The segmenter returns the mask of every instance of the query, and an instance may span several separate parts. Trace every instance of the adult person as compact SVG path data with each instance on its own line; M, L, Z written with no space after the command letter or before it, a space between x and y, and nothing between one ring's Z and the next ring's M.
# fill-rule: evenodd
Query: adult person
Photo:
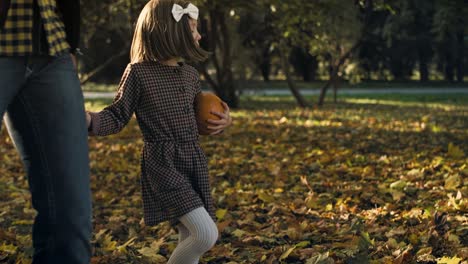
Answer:
M33 208L37 211L32 232L34 252L33 263L64 264L82 264L90 262L91 210L91 202L87 134L83 97L78 79L73 55L77 50L80 23L79 0L0 0L0 117L4 116L7 129L21 157L27 173Z

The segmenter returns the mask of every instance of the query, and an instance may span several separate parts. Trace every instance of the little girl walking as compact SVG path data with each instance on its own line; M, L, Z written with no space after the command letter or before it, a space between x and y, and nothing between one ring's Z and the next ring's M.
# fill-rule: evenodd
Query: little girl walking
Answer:
M112 104L99 112L87 112L87 119L90 135L101 136L118 133L128 122L135 113L144 141L141 164L141 185L143 198L144 216L146 225L154 225L167 220L179 230L179 242L167 263L186 264L198 263L200 257L214 245L218 237L218 232L215 222L215 217L208 176L207 159L198 142L198 133L194 110L194 100L196 95L201 92L199 74L194 68L181 61L201 61L207 58L207 52L199 47L198 42L201 38L197 30L198 8L182 0L151 0L146 4L137 21L131 48L131 63L127 66L120 83L118 92ZM212 134L219 134L232 123L227 104L223 103L225 109L224 113L214 112L221 120L210 120Z

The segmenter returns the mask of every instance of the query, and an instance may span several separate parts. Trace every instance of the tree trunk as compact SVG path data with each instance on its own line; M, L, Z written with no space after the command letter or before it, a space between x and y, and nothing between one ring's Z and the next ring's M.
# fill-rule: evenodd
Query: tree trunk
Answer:
M261 62L259 66L261 70L262 75L265 82L269 82L270 79L269 79L271 68L270 49L270 45L267 45L263 50L262 55Z
M337 102L337 92L340 85L340 78L337 73L333 78L334 101L335 105Z
M427 82L429 79L428 66L426 61L420 61L419 69L420 71L420 82Z
M301 108L305 108L308 106L306 101L304 97L301 95L299 91L295 85L290 72L289 65L287 57L286 49L284 46L284 44L280 44L280 46L279 50L281 63L284 73L285 73L288 85L292 93L298 104Z
M316 70L317 72L318 63L317 59L314 57L313 57L309 60L307 60L306 65L304 72L303 78L305 82L311 82L315 80L315 76L317 75Z
M237 88L234 82L233 74L232 70L233 66L233 59L230 34L226 19L228 16L225 11L214 9L209 12L209 21L202 21L206 26L207 36L202 43L206 45L212 54L209 59L212 63L216 71L215 75L211 76L208 72L207 67L208 67L207 62L199 64L197 67L216 94L232 108L237 108L239 105L239 99L236 90Z
M461 82L465 81L463 80L464 76L464 58L465 60L464 34L463 29L458 32L457 37L457 46L458 48L456 65L457 69L457 82L463 83Z
M337 89L338 89L336 85L333 85L333 91L334 93L333 94L334 102L336 105L337 101Z
M239 105L239 98L236 93L235 90L234 83L225 83L225 86L222 87L222 89L217 89L216 93L217 93L219 97L231 107L233 108L237 108Z
M331 84L332 80L332 77L330 77L330 78L327 82L321 89L318 102L318 106L323 106L324 101L326 93L328 89Z
M429 79L429 73L428 68L427 57L425 53L421 50L419 52L419 64L420 78L420 82L427 82Z
M303 75L303 80L306 82L310 82L315 80L316 78L316 71L318 67L318 62L316 57L311 56L308 54L309 56L306 57L304 70Z
M445 74L445 80L449 82L453 82L454 80L454 66L453 61L447 60L446 62L444 76Z
M351 48L341 57L336 65L333 65L333 62L331 62L331 68L329 81L321 88L320 96L319 97L318 106L322 106L323 105L326 93L327 90L334 81L334 79L338 77L338 73L340 68L344 63L359 47L362 43L361 41L356 42L352 48Z
M451 50L447 50L447 48L446 47L445 53L446 54L445 59L445 65L444 72L445 80L451 82L455 81L454 80L454 73L455 65L453 55L452 56L453 51ZM447 47L451 47L452 45L448 46ZM451 44L452 44L451 40L450 43Z
M329 79L325 85L321 88L321 90L319 98L318 105L321 106L324 104L325 96L326 98L326 93L329 87L332 86L334 89L334 101L336 104L337 98L337 86L336 81L338 77L338 72L339 66L333 66L332 64L329 75Z

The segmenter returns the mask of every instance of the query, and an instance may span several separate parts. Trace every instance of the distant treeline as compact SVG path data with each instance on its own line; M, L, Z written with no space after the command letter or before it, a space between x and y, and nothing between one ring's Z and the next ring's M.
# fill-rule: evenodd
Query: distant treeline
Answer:
M213 53L208 61L197 66L206 82L217 92L225 98L236 101L236 80L240 80L288 78L292 80L329 80L331 87L341 80L358 82L364 80L403 80L417 79L423 82L434 80L443 80L451 82L463 82L463 78L468 75L468 0L316 0L312 1L298 0L200 0L192 2L201 9L200 23L203 39L201 45ZM83 17L81 71L83 81L117 81L128 61L128 53L132 36L134 23L142 7L148 1L138 0L82 0Z

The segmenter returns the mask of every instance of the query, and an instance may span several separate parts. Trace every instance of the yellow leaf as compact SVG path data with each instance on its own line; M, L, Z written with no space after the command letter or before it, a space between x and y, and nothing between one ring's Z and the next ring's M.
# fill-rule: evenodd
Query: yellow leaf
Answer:
M239 238L241 238L244 234L245 236L246 232L240 229L236 229L236 230L232 232L233 235Z
M316 209L321 208L321 206L316 198L312 196L310 196L305 199L305 203L307 207L308 208L312 209Z
M223 219L225 216L228 210L226 209L218 209L216 212L216 216L220 221L223 220Z
M296 247L297 246L292 246L294 247L291 247L285 252L281 255L279 260L283 260L287 258L294 250Z
M397 190L391 190L390 193L391 193L394 200L397 201L401 200L401 198L402 198L406 195L402 192Z
M156 240L151 243L150 248L151 248L155 251L158 252L161 246L164 242L165 241L164 238L160 238L159 240Z
M450 190L456 190L459 185L460 185L461 181L461 180L460 176L456 174L456 175L449 176L445 181L445 189Z
M421 249L417 251L416 256L423 256L430 255L432 252L432 247L425 247L421 248Z
M418 244L420 240L419 241L419 236L416 234L412 233L411 235L410 233L408 240L409 240L411 244L416 245Z
M279 124L283 124L288 122L288 119L287 118L283 116L279 121Z
M464 153L459 147L454 145L451 143L449 143L448 148L448 153L447 151L448 156L456 159L460 159L464 157Z
M104 251L114 251L116 248L117 242L112 240L112 236L108 234L104 237L104 238L102 242L103 247L102 247Z
M14 225L31 225L33 224L33 220L18 220L16 221L15 221L11 224Z
M455 256L455 257L452 258L448 257L443 257L437 260L437 264L458 264L460 263L462 259Z
M281 188L277 188L273 191L276 193L282 193L284 190Z
M405 187L407 186L407 182L402 180L397 180L399 181L396 181L390 184L390 188L393 189L401 190Z
M323 254L319 254L312 257L308 259L307 258L306 264L319 264L334 263L334 261L329 259L329 252L327 252Z
M449 241L457 245L461 244L460 243L460 240L458 236L454 234L449 234L448 237L448 241Z
M147 247L141 248L143 249L138 250L139 253L157 263L166 261L166 258L161 255L157 254L157 253L154 249Z
M156 254L154 250L148 247L145 247L138 250L138 252L144 256L151 256Z
M3 252L7 253L8 254L15 254L17 250L17 247L15 245L11 244L5 244L5 242L1 245L0 246L0 251Z
M117 247L117 250L122 253L126 253L127 252L126 247L131 244L132 244L135 239L137 239L137 237L132 237L132 238L127 241L127 242L122 245Z
M107 229L103 229L99 230L98 234L97 232L95 236L96 240L100 240L101 238L105 233L106 231L107 233Z
M294 246L297 248L303 248L311 244L310 243L309 241L303 241L298 243Z
M369 233L367 232L361 232L361 236L364 240L364 241L368 243L368 244L373 246L375 243L374 239L370 239Z
M264 202L269 203L274 201L274 197L266 193L262 192L258 194L258 198Z
M392 237L391 238L390 237L386 243L387 246L393 249L397 248L398 247L398 243L396 239Z

